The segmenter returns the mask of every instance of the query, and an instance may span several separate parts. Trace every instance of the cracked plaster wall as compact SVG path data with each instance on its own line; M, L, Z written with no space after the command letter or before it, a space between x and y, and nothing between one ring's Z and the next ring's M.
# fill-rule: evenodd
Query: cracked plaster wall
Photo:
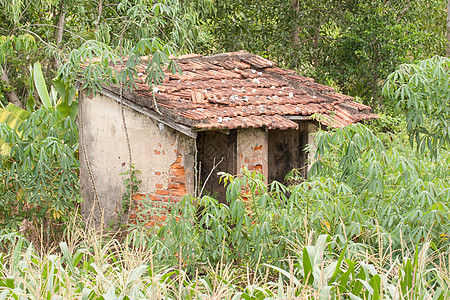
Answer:
M167 127L161 126L151 118L124 106L124 111L132 152L132 161L136 169L142 172L136 176L142 181L139 187L139 194L148 196L154 201L166 202L170 201L179 201L184 194L194 192L194 140ZM96 189L104 212L104 220L107 221L114 217L121 208L122 195L125 190L120 173L128 170L128 149L120 109L120 104L108 97L99 95L94 97L82 97L80 116L82 123L81 130L90 167L94 176ZM82 212L87 216L91 210L94 199L94 193L84 156L83 147L80 147L81 174L82 195L84 199L82 206ZM94 209L95 215L98 222L100 216L98 209Z
M237 135L237 161L238 171L244 167L248 168L251 171L256 170L262 173L267 179L268 171L268 132L266 128L252 128L250 129L242 129L238 130Z

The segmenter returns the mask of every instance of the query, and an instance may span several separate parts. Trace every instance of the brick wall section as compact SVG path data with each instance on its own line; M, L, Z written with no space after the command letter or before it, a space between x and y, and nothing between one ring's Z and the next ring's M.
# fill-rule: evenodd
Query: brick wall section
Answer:
M160 223L166 220L167 214L170 213L171 208L175 203L180 202L183 196L187 193L186 186L186 179L185 168L181 164L181 160L182 156L177 152L177 158L168 171L168 181L155 184L157 190L153 193L145 194L136 194L132 196L137 212L143 210L143 202L150 199L151 205L155 210L145 218L148 219L147 226L152 226ZM154 172L154 174L160 176L162 172ZM130 217L136 218L136 213ZM163 150L160 154L164 155ZM167 185L167 189L163 187Z
M250 171L256 170L261 172L263 168L263 145L258 145L254 147L253 146L250 153L240 153L241 159L244 163L241 167L247 167Z

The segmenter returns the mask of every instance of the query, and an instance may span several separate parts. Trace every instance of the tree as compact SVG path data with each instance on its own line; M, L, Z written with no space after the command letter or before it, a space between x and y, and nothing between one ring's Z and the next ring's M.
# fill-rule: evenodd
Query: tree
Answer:
M447 56L450 56L450 0L449 0L447 6L447 18L446 31L447 45L446 52Z
M262 1L248 0L244 1L222 1L214 3L214 11L207 16L207 23L214 40L211 45L214 52L229 51L244 49L273 59L284 67L295 68L305 75L316 78L320 82L335 86L343 92L354 96L358 96L378 110L391 108L392 104L381 98L381 87L384 79L398 64L414 61L438 54L443 55L445 48L445 17L443 8L447 5L441 0L381 1L332 0L320 1Z
M107 0L94 1L78 0L70 1L32 0L8 1L2 0L0 4L0 58L1 74L0 91L4 96L3 103L14 101L16 105L24 107L30 91L30 76L29 67L37 61L41 63L46 78L52 78L57 72L63 61L68 58L72 50L88 45L103 43L102 49L108 48L117 55L124 56L136 46L140 40L150 38L159 40L161 45L170 47L179 53L184 53L193 51L194 46L201 42L204 34L200 26L199 14L192 3L183 3L177 0L158 1L148 0L123 0L119 1ZM34 41L34 47L23 48L25 44L17 45L13 41L27 38ZM207 4L208 0L200 1Z

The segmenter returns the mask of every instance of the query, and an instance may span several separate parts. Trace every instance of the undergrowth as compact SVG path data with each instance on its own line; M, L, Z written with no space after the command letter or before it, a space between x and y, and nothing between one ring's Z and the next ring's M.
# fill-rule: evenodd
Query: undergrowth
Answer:
M241 175L223 174L221 179L227 188L225 204L210 196L199 198L185 196L181 202L174 204L165 222L153 227L140 226L148 222L143 212L127 230L116 234L68 228L57 248L47 250L17 234L5 232L1 235L0 276L0 298L95 299L445 299L449 297L450 257L449 247L450 155L445 149L436 156L415 153L402 138L392 140L380 133L376 135L364 125L359 124L318 134L316 155L308 178L297 178L290 187L275 181L268 185L260 173L243 170ZM145 213L153 208L149 200Z

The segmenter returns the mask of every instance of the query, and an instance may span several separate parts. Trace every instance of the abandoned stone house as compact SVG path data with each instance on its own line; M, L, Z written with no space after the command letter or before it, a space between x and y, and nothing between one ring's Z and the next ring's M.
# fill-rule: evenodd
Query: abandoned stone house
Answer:
M353 101L351 97L335 92L333 88L316 83L313 79L300 76L293 71L280 68L267 59L242 51L209 56L189 55L176 59L183 74L173 74L167 71L163 83L152 89L144 83L138 83L138 89L132 94L123 94L124 116L126 123L133 164L141 173L137 176L142 182L139 187L139 194L148 196L158 206L165 207L165 203L178 201L186 194L197 194L204 184L204 189L223 197L224 189L216 172L220 171L236 174L244 167L262 172L269 182L275 180L282 181L285 175L295 167L306 172L307 157L303 150L306 144L312 144L313 138L311 134L318 130L319 124L310 118L314 114L322 114L322 125L337 127L376 117L369 107ZM114 87L105 87L101 95L80 97L80 136L83 140L80 148L82 193L85 200L82 207L85 213L91 209L97 195L106 220L114 216L120 205L124 189L122 173L128 169L128 145L121 113L119 91Z

